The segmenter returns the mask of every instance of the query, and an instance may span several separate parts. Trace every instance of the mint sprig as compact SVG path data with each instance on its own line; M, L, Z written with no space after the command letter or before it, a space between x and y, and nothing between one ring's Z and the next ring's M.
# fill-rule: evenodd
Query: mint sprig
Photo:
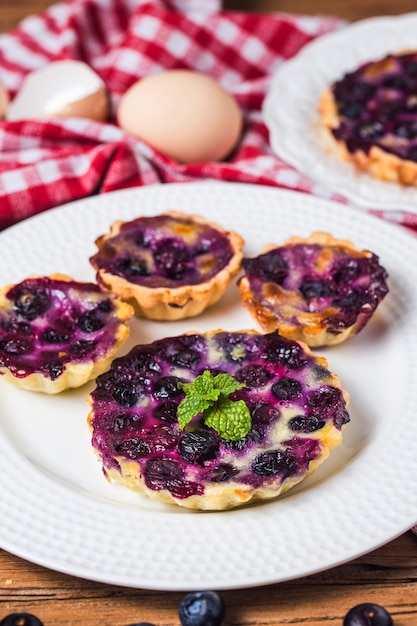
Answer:
M249 409L243 400L234 401L229 398L230 394L246 386L227 374L220 374L213 376L207 369L191 383L179 383L179 387L186 393L184 400L179 404L177 412L179 426L183 430L193 417L201 413L205 424L215 430L224 439L234 441L241 439L250 431L252 424Z

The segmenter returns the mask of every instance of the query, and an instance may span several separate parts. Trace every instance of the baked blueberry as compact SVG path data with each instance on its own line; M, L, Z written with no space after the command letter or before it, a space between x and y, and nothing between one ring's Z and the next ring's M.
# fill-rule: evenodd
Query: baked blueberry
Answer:
M243 260L244 274L239 281L242 303L265 331L279 330L281 334L289 338L303 341L312 346L317 346L338 344L362 330L388 292L387 273L374 253L366 250L357 250L351 242L337 239L328 233L316 232L307 238L291 237L281 246L269 246L257 257ZM264 274L265 260L270 256L281 257L286 267L286 273L274 281ZM290 393L291 383L280 381L275 388L277 393ZM284 383L288 388L287 392L283 387Z
M71 387L78 387L105 371L129 333L127 322L134 312L131 307L96 284L76 281L67 276L54 274L50 276L31 277L15 285L9 285L0 290L0 372L6 380L26 389L54 394Z
M98 251L90 260L96 272L98 282L124 299L134 302L136 313L140 316L152 319L173 320L195 316L219 300L240 268L243 240L239 235L201 217L180 212L170 211L163 214L150 217L140 217L128 222L114 222L108 235L103 235L96 240Z
M100 461L107 477L153 499L193 509L219 510L239 506L253 501L274 498L305 478L326 458L332 448L341 442L343 428L349 421L347 406L349 395L343 389L337 375L330 372L324 358L315 356L305 344L282 337L276 332L262 334L255 331L235 331L218 330L165 338L146 345L137 345L127 355L115 359L108 371L97 378L95 389L90 393L88 422L92 435L92 446ZM138 377L147 370L146 361L152 364L154 375L138 386L132 371L132 363L142 364ZM173 357L183 345L199 354L185 365ZM125 389L129 402L121 405L115 389Z

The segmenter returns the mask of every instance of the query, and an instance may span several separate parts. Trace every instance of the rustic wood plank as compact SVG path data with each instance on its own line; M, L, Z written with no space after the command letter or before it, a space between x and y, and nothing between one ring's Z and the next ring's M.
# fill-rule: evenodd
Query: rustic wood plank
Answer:
M5 32L14 28L23 19L29 15L33 15L42 11L54 3L50 0L16 0L12 2L11 0L1 0L0 5L0 32Z
M227 625L267 626L297 624L308 626L322 626L326 623L339 625L348 609L358 603L368 601L383 604L393 615L396 626L415 626L417 613L417 539L410 531L389 544L351 562L311 576L278 584L245 590L229 590L220 592L226 604ZM18 558L3 551L0 555L0 618L9 612L26 611L36 613L47 626L61 626L78 623L88 626L121 626L140 621L146 621L163 626L178 625L178 604L185 593L130 589L85 580L51 571Z
M280 11L314 15L325 14L338 16L349 21L355 21L379 15L397 15L417 10L414 0L398 0L394 3L384 0L340 0L336 3L332 0L317 0L313 3L309 0L225 0L223 5L226 10L236 10L264 12ZM26 15L38 13L55 3L51 0L0 0L0 33L14 28Z
M233 10L238 10L262 12L271 12L276 11L291 12L299 14L316 15L336 15L349 21L356 21L379 15L398 15L404 13L416 11L416 3L409 0L396 0L396 2L390 2L383 0L339 0L337 3L332 0L315 0L314 4L311 0L226 0L224 4L225 8Z

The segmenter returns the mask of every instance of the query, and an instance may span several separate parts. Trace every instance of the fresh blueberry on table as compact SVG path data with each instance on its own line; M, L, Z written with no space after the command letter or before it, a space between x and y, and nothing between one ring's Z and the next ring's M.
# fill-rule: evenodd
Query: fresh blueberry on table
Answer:
M372 603L362 603L351 608L345 616L343 623L343 626L393 626L393 621L391 615L380 605Z
M4 617L0 622L0 626L44 626L42 621L38 619L35 615L27 613L13 613Z
M187 594L181 601L179 607L179 616L182 626L220 626L223 620L225 611L224 603L221 597L215 591L199 591Z

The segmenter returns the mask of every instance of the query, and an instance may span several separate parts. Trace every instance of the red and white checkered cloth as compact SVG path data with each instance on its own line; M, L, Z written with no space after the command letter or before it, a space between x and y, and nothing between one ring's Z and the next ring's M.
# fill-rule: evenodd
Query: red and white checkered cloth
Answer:
M313 39L343 25L337 18L298 16L277 13L270 15L221 12L220 0L70 0L53 6L42 14L25 19L17 29L0 37L0 79L13 98L26 74L54 60L75 59L86 62L103 78L111 94L112 117L109 123L101 123L79 118L56 119L52 121L0 121L0 229L58 205L94 194L141 185L207 179L248 182L283 187L326 196L316 184L273 154L268 142L268 132L261 115L261 106L272 76L280 66ZM118 128L115 122L115 112L122 95L133 82L152 73L171 68L188 68L209 74L235 96L243 112L245 125L241 142L231 158L223 162L181 165ZM417 215L400 212L393 214L380 212L381 217L401 223L417 234Z

